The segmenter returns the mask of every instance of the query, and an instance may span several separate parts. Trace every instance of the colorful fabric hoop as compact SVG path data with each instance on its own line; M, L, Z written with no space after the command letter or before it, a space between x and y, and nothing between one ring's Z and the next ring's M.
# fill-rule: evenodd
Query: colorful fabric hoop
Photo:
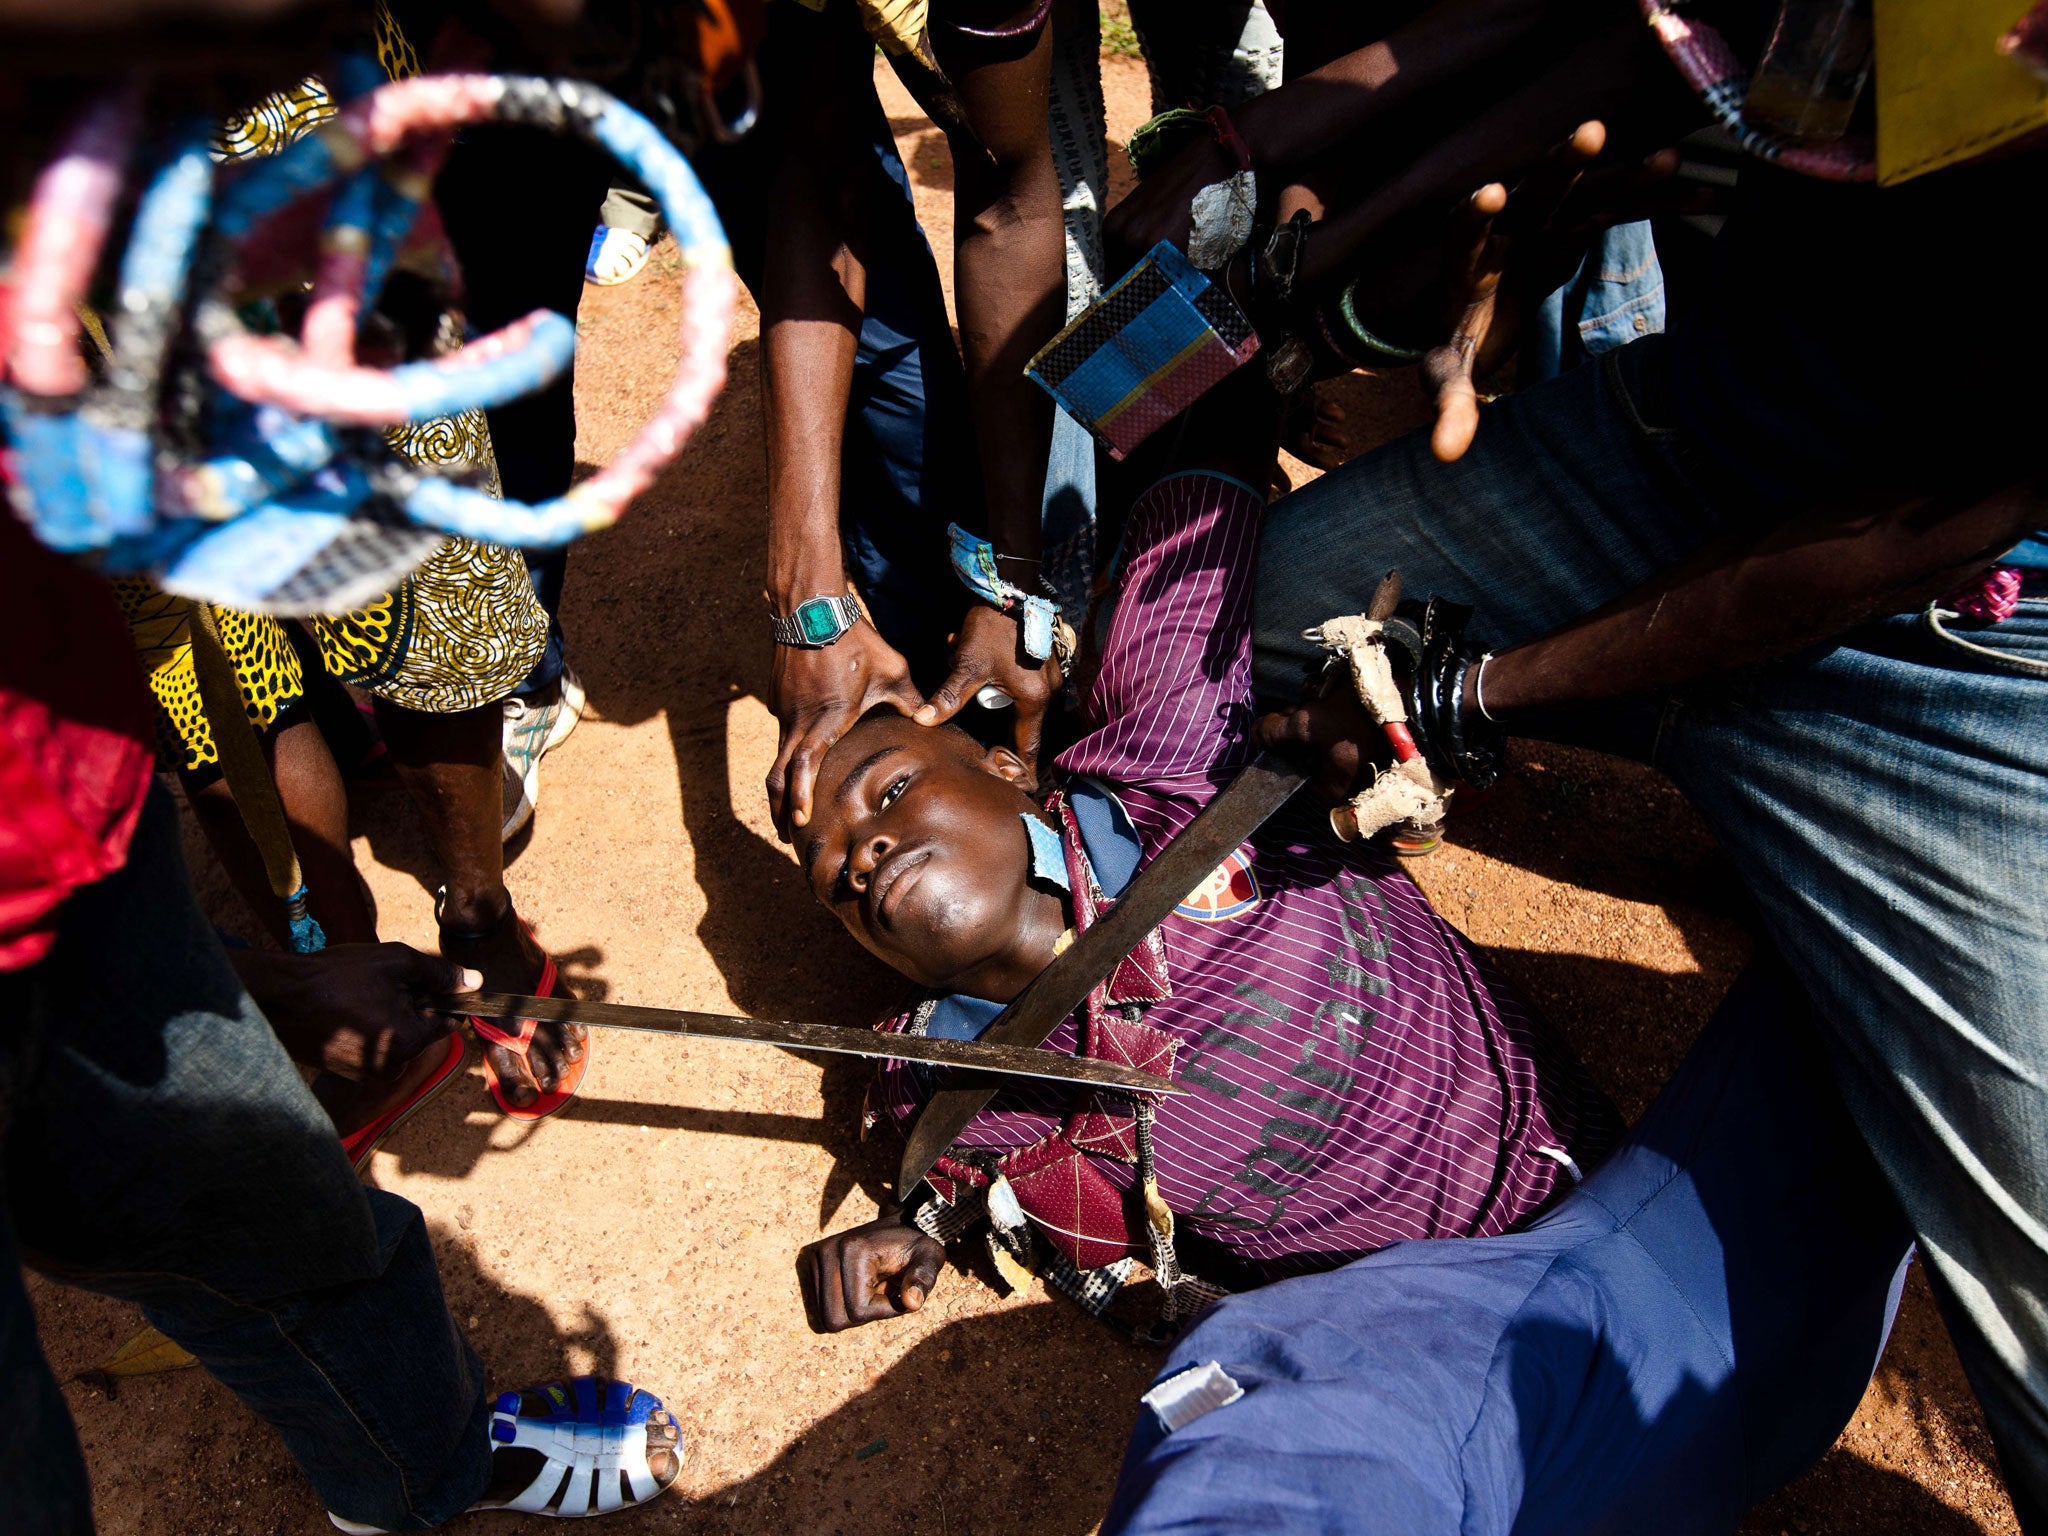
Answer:
M78 310L103 249L142 117L133 93L113 95L85 112L39 180L19 250L1 412L16 450L16 503L40 538L59 550L96 551L109 571L152 571L169 590L271 612L318 611L366 584L387 585L395 562L421 559L445 532L499 544L551 547L610 524L679 452L722 386L736 289L723 228L687 161L650 123L602 90L581 82L482 74L414 77L367 92L282 154L223 177L211 163L201 125L182 130L147 184L122 262L109 373L94 383L80 354ZM455 128L489 119L576 133L606 150L651 191L676 237L683 267L682 356L668 393L652 418L605 469L564 496L535 506L504 502L396 459L367 428L396 426L504 403L546 386L574 357L574 324L541 310L446 357L381 370L355 362L354 327L405 243L431 224L431 180ZM230 304L236 265L282 239L307 196L331 190L299 342L251 334ZM164 438L166 361L191 289L199 289L194 320L214 389L203 411L201 455ZM317 580L291 574L324 563Z

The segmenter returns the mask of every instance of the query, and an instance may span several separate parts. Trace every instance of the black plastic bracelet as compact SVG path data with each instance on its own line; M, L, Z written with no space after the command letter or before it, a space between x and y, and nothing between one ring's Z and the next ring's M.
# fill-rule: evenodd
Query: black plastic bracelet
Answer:
M1506 736L1498 724L1464 709L1464 680L1483 654L1464 637L1473 609L1438 597L1425 602L1404 602L1387 625L1387 639L1406 652L1409 667L1403 690L1410 714L1409 729L1431 770L1443 780L1461 780L1474 788L1487 788L1501 776Z

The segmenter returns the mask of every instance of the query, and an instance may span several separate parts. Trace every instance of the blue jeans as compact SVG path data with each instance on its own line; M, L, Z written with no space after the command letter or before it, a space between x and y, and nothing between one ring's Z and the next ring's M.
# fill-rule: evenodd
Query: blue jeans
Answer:
M1637 756L1669 774L1703 815L1746 880L1778 945L1828 1024L1844 1098L1915 1228L1962 1360L1990 1420L2023 1522L2048 1509L2048 919L2048 683L1963 651L1908 613L1739 675L1710 678L1659 697L1560 716L1546 735ZM1436 464L1422 436L1398 440L1320 479L1271 508L1262 548L1257 621L1259 687L1275 701L1296 697L1312 654L1300 631L1330 616L1363 611L1380 573L1398 566L1411 594L1440 593L1478 605L1474 638L1498 648L1537 638L1621 595L1721 534L1752 534L1758 497L1657 419L1668 344L1652 337L1489 407L1473 449L1455 465ZM2013 618L1970 639L2005 656L2048 659L2048 600L2036 592Z
M278 1432L327 1509L390 1530L420 1530L456 1515L482 1495L491 1474L483 1369L448 1313L422 1215L409 1201L361 1185L326 1118L237 977L190 892L170 801L154 789L124 869L69 899L55 950L37 967L0 977L0 1146L6 1171L0 1213L0 1500L8 1536L84 1536L93 1529L85 1472L73 1429L37 1342L16 1256L59 1279L132 1302Z
M1905 1222L1834 1090L1811 1008L1773 959L1745 972L1654 1104L1607 1162L1531 1228L1497 1238L1402 1242L1334 1272L1282 1282L1220 1303L1176 1347L1160 1377L1216 1360L1246 1395L1170 1433L1142 1408L1104 1533L1388 1532L1390 1536L1726 1535L1750 1506L1826 1453L1855 1408L1884 1346L1911 1244Z

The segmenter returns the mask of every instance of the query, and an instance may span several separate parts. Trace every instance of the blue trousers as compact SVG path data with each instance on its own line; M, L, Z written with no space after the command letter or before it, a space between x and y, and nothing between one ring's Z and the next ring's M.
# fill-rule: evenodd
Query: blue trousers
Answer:
M2048 680L2023 674L2005 658L2048 660L2048 591L2037 581L2011 620L1971 636L1990 657L1949 644L1916 614L1901 615L1757 669L1553 721L1547 735L1652 761L1688 795L1744 877L1779 948L1826 1021L1844 1098L1913 1225L1966 1370L1985 1409L2023 1522L2048 1511L2048 998ZM1273 506L1263 539L1257 613L1258 684L1274 700L1295 698L1313 657L1300 631L1331 616L1364 611L1380 574L1398 566L1410 594L1439 593L1478 605L1474 639L1499 648L1537 638L1623 594L1720 535L1753 535L1764 492L1743 493L1731 470L1658 416L1672 383L1666 340L1653 336L1489 407L1471 452L1446 467L1414 436L1364 455Z
M1732 1531L1748 1507L1824 1454L1850 1416L1883 1349L1910 1250L1910 1231L1840 1102L1810 1007L1770 960L1743 976L1658 1099L1609 1161L1532 1228L1497 1238L1401 1243L1331 1273L1288 1281L1218 1303L1176 1346L1159 1379L1214 1360L1246 1394L1168 1433L1150 1407L1141 1412L1103 1531L1109 1533L1384 1533L1388 1536L1705 1536Z
M18 1261L74 1284L133 1302L277 1431L328 1510L390 1530L420 1530L456 1515L482 1495L491 1474L483 1369L447 1310L422 1214L408 1201L360 1184L328 1121L238 979L190 892L169 797L153 790L126 868L69 899L55 950L35 968L0 976L0 1423L0 1509L8 1536L90 1536L91 1501L75 1432L38 1343Z

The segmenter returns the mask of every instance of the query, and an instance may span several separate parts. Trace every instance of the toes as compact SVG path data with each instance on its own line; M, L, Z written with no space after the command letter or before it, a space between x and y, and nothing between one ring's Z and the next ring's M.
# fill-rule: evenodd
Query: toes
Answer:
M556 1027L542 1023L529 1043L528 1054L528 1068L543 1092L553 1091L564 1063L562 1044L558 1036L550 1032Z
M669 1488L679 1477L683 1462L683 1438L677 1420L662 1406L650 1410L644 1427L647 1469L661 1489ZM511 1499L540 1473L544 1461L536 1450L501 1445L494 1448L494 1477L487 1499L500 1502ZM577 1401L573 1384L566 1393L560 1385L525 1388L519 1392L519 1417L550 1420ZM607 1400L614 1382L601 1376L592 1379L600 1401Z
M494 1044L487 1047L487 1056L498 1080L500 1092L513 1107L524 1108L534 1102L542 1092L527 1069L526 1060L519 1054L501 1045Z
M530 1047L527 1062L528 1069L540 1093L552 1092L556 1087L560 1074L560 1064L553 1050L542 1047L537 1041Z
M529 1047L529 1062L534 1075L544 1091L552 1091L565 1069L585 1056L587 1032L580 1025L541 1023Z
M543 1095L556 1091L567 1068L587 1055L587 1033L582 1026L538 1021L523 1053L495 1044L488 1047L490 1065L497 1076L504 1099L512 1108L527 1109Z
M664 1408L651 1414L646 1430L648 1467L657 1481L666 1484L680 1472L680 1429Z

